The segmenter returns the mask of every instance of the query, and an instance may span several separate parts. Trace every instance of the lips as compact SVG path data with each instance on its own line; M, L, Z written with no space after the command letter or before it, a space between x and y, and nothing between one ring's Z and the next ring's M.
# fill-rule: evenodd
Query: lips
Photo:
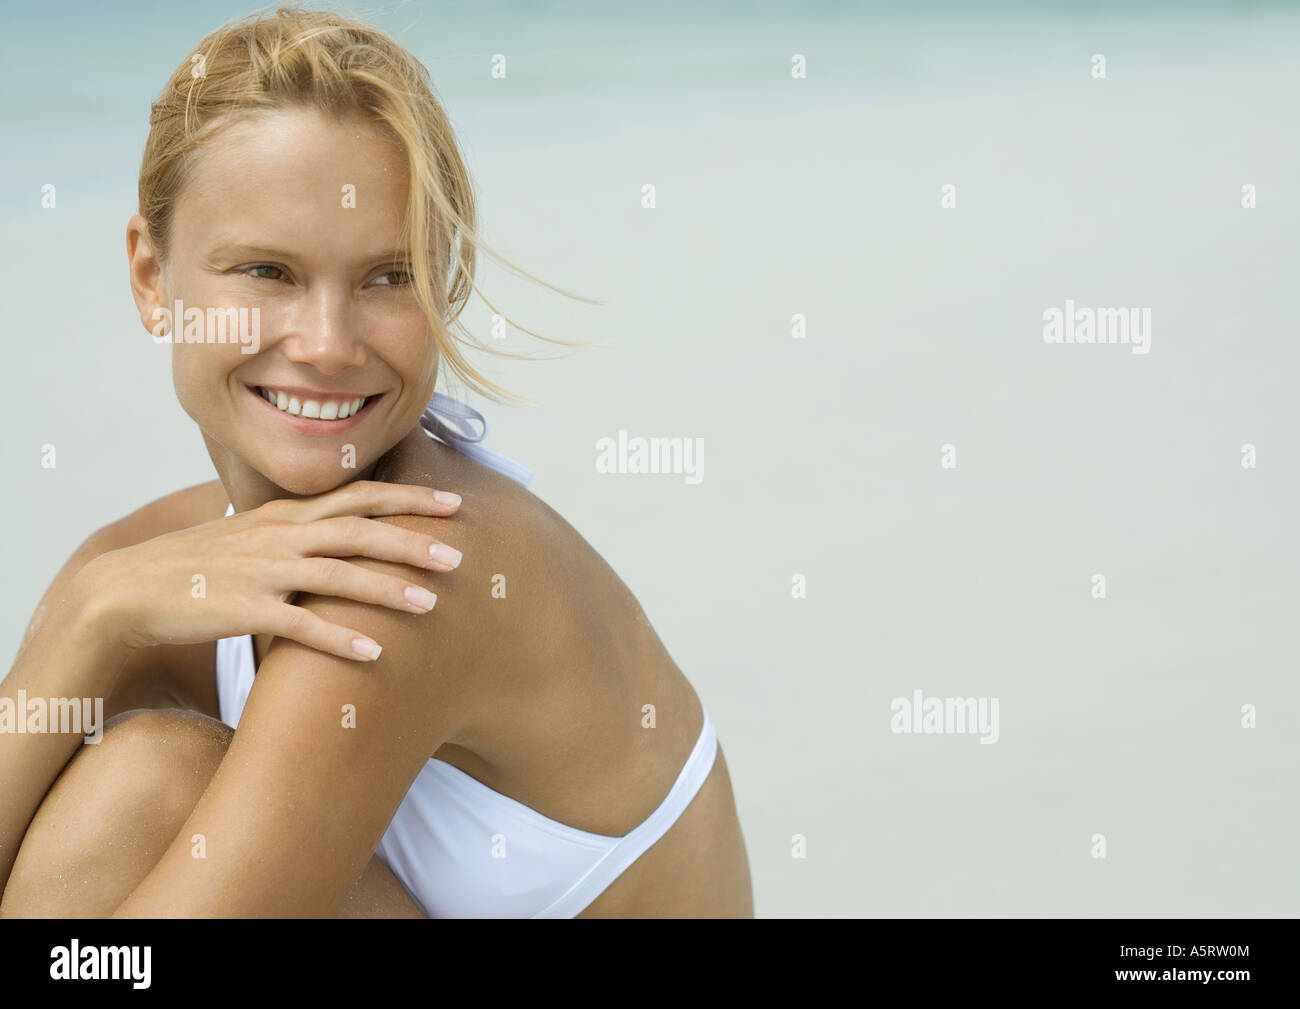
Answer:
M358 394L348 391L333 392L312 390L294 387L260 386L246 386L253 395L292 427L305 433L331 433L349 428L362 419L383 394Z
M372 396L349 396L345 394L309 393L274 387L259 386L254 388L265 399L280 410L295 416L331 421L345 419L352 414L359 412Z

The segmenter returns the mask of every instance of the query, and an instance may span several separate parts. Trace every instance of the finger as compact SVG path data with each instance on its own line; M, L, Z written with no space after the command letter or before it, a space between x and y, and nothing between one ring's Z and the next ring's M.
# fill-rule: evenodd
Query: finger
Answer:
M324 557L311 557L283 563L278 573L281 586L286 590L347 599L380 605L406 613L428 613L433 607L437 596L423 587L401 578L371 570L344 560Z
M357 631L331 623L304 608L285 604L270 612L268 625L260 632L293 640L327 654L356 661L372 661L378 658L381 645Z
M296 521L305 522L345 515L378 516L410 514L442 516L453 514L459 507L461 498L457 495L418 485L406 484L392 484L376 481L355 481L322 495L294 502L289 512Z
M340 557L363 556L443 572L452 571L461 561L461 552L429 535L360 516L342 516L309 523L291 528L291 545L301 556Z

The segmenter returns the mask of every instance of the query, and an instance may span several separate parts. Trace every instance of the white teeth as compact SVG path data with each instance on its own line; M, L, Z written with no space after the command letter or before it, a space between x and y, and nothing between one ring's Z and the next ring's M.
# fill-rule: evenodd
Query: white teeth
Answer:
M360 397L351 400L322 402L313 400L301 400L283 392L277 392L260 387L256 389L263 398L279 409L296 416L331 421L344 419L359 412L366 402L367 397Z

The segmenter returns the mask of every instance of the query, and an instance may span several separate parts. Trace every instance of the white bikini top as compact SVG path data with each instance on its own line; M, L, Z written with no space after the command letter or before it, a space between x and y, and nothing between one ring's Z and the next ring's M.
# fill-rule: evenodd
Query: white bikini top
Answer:
M579 914L674 824L708 777L716 756L716 733L705 710L701 734L667 796L647 819L622 838L589 832L550 819L525 804L493 790L450 763L433 758L426 762L408 791L375 850L429 918L568 918ZM452 447L528 486L533 472L516 462L477 444L486 435L486 424L480 412L438 393L420 423ZM248 635L217 640L216 677L221 720L236 729L255 675L252 637ZM476 437L449 430L436 413L457 421L475 418L484 428Z

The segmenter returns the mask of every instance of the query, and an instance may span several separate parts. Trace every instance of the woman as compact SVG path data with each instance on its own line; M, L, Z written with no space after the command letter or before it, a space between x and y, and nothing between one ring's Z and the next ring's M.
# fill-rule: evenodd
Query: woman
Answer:
M201 430L219 480L164 497L89 537L44 596L1 692L4 697L105 697L106 729L96 746L57 732L0 735L0 914L8 916L753 916L749 869L725 758L701 703L619 578L565 521L526 490L527 471L474 445L438 418L464 416L460 403L431 396L441 359L476 388L500 393L465 362L448 331L473 286L473 198L451 130L418 62L383 33L331 14L284 11L215 31L182 63L155 105L140 178L140 214L127 225L131 286L144 328L170 342L176 395Z

